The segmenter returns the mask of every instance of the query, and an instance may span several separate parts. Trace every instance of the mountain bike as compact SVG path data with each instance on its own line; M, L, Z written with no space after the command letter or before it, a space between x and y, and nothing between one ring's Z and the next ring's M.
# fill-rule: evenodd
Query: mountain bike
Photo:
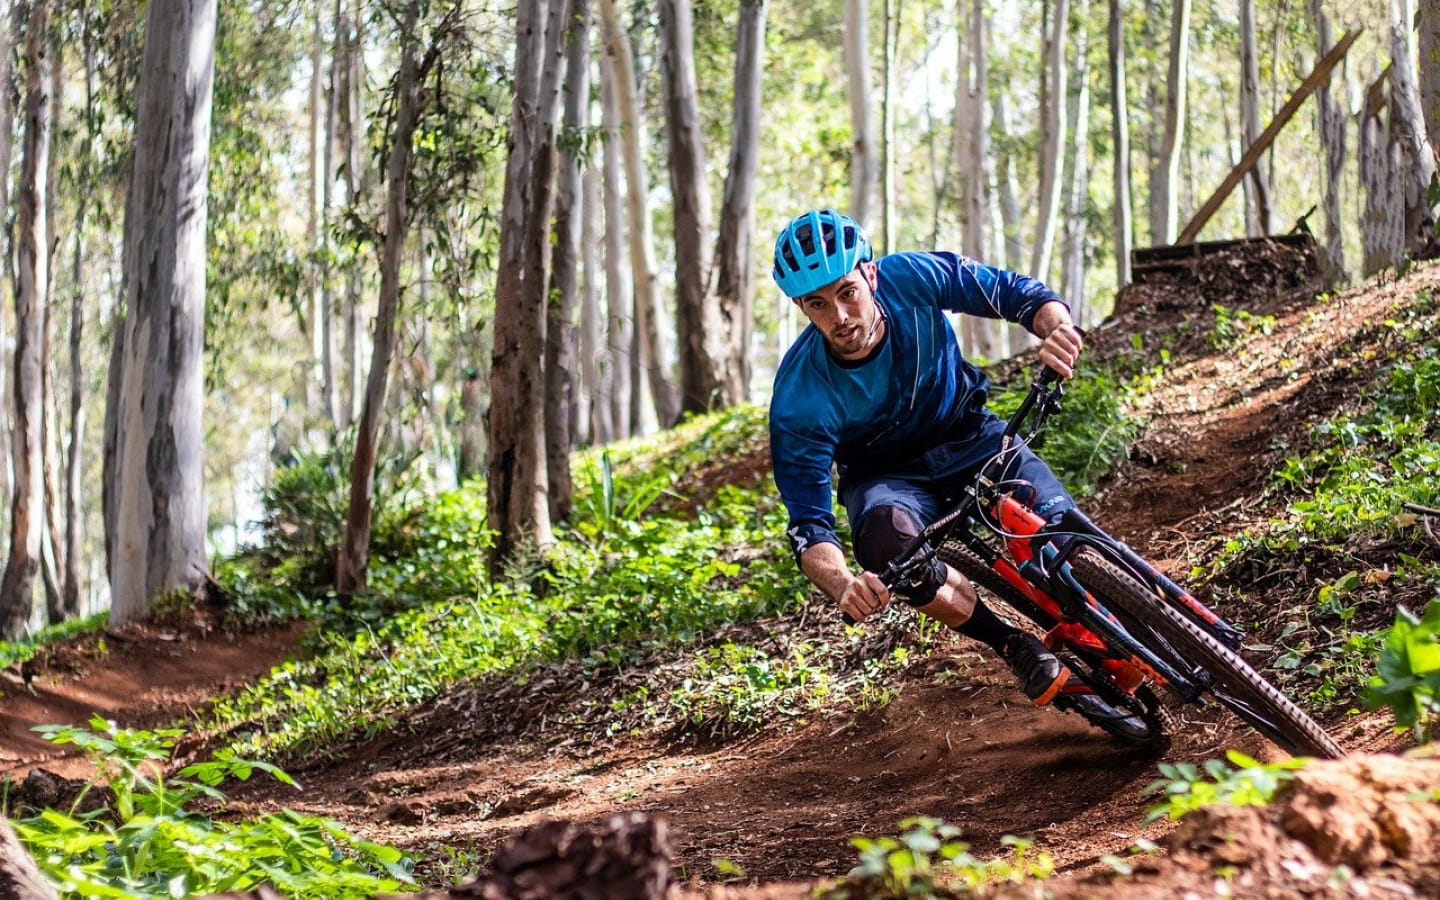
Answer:
M1287 752L1297 755L1338 758L1345 753L1333 738L1240 655L1245 635L1119 540L1105 532L1081 512L1072 508L1052 524L1033 512L1020 498L1031 486L1006 476L1016 450L1035 439L1050 416L1060 411L1065 386L1057 373L1045 367L1006 426L999 452L984 466L954 507L926 528L877 575L890 588L923 571L936 556L1046 631L1044 643L1065 661L1075 675L1061 692L1093 692L1117 710L1144 722L1144 730L1105 728L1118 739L1159 752L1168 746L1169 713L1160 698L1160 690L1187 704L1203 706L1212 698Z

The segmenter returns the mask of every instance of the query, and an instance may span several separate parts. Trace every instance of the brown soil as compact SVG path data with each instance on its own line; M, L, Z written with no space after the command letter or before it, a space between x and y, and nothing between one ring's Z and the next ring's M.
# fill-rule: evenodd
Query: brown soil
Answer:
M1381 836L1357 837L1364 821L1385 820L1382 798L1354 815L1350 837L1316 838L1317 801L1258 811L1223 811L1183 824L1143 823L1157 760L1115 745L1072 716L1024 704L1000 664L958 638L940 638L894 682L899 695L881 710L789 720L749 736L702 745L652 733L605 733L605 722L572 714L578 702L638 674L588 672L575 665L551 667L521 686L497 682L463 687L415 712L384 736L339 750L340 760L292 761L304 792L250 785L235 793L237 815L283 805L334 818L364 835L422 853L450 845L486 855L508 837L549 817L595 823L620 810L653 813L669 821L678 879L694 897L808 897L817 880L842 875L855 864L852 836L894 834L900 819L927 814L957 825L978 856L1005 855L1004 835L1031 836L1064 875L1045 884L1051 897L1329 896L1337 863L1367 880L1360 896L1423 896L1436 886L1434 853L1400 853ZM1440 266L1425 265L1400 282L1354 290L1316 304L1313 285L1286 283L1293 261L1260 256L1221 263L1184 288L1149 286L1128 291L1114 320L1091 334L1092 353L1122 353L1137 332L1154 349L1185 320L1194 326L1171 344L1172 376L1141 414L1151 422L1129 465L1085 505L1100 522L1182 578L1224 539L1263 519L1281 499L1265 494L1266 475L1316 420L1355 400L1374 344L1394 338L1380 325L1391 308L1440 283ZM9 773L71 765L25 730L32 723L85 720L94 710L128 724L152 724L185 715L211 693L244 682L292 652L296 633L235 635L149 628L108 633L107 650L41 664L30 686L4 684L3 763ZM1264 760L1283 755L1220 713L1182 718L1168 760L1203 762L1233 747ZM1358 714L1343 701L1317 715L1350 751L1381 754L1403 746L1387 714ZM1275 328L1231 352L1205 348L1213 301L1275 317ZM1287 590L1243 599L1236 591L1217 592L1217 603L1245 604L1243 620L1260 622L1313 594L1315 584L1291 578ZM1171 852L1141 864L1135 878L1110 883L1102 857L1123 853L1140 838L1170 844ZM805 610L767 628L809 629L822 640L839 635L829 610L813 598ZM1328 797L1369 797L1380 762L1356 761L1348 788L1330 786ZM473 869L434 853L423 871L436 885ZM759 451L733 466L748 478L765 462Z

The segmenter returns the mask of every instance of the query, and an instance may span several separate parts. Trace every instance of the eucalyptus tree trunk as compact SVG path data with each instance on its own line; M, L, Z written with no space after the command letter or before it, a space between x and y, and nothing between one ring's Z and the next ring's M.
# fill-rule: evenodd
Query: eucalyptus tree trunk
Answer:
M74 229L69 346L69 373L68 442L65 460L64 496L63 503L65 521L63 594L62 605L76 615L83 614L80 586L84 518L80 508L83 436L85 431L84 378L82 355L85 319L84 261L85 235L89 195L82 191L78 200ZM79 164L79 183L88 184L91 178L94 143L99 136L96 97L97 62L92 22L85 18L81 24L84 58L85 96L84 117L84 141Z
M1367 277L1402 260L1403 221L1395 170L1398 160L1398 153L1389 141L1381 114L1386 105L1385 86L1388 76L1388 70L1366 89L1359 125L1358 167L1360 184L1364 197L1364 209L1361 224L1361 234L1363 255L1362 274Z
M1131 282L1130 258L1133 245L1133 216L1131 186L1130 144L1128 119L1129 113L1126 86L1126 64L1124 30L1124 0L1109 0L1108 40L1113 157L1112 170L1112 208L1116 262L1117 290Z
M43 523L42 420L44 414L42 390L44 303L48 284L47 201L52 105L50 77L49 0L35 0L31 7L24 52L27 74L24 101L24 133L18 197L16 293L16 325L13 378L15 393L12 462L15 480L11 503L10 549L3 577L0 581L0 637L10 641L23 635L34 608L36 575L39 571Z
M628 38L620 22L614 0L600 0L600 10L605 32L606 51L614 67L614 81L621 122L625 123L623 139L631 275L635 291L634 317L637 351L634 358L645 374L656 416L667 427L678 419L680 408L679 394L668 371L659 325L659 305L653 233L648 192L648 178L644 159L645 127L637 96L637 80ZM641 379L636 374L633 385L635 405L631 412L632 426L638 430L643 424Z
M1088 203L1090 170L1089 149L1089 123L1090 101L1087 34L1083 29L1078 34L1074 57L1073 88L1068 98L1067 118L1074 122L1070 150L1069 180L1064 204L1065 210L1061 254L1061 294L1070 302L1075 320L1082 325L1090 325L1090 320L1085 285L1085 247L1087 232L1086 207ZM1079 15L1081 21L1088 19L1089 0L1080 0Z
M1431 149L1440 157L1440 8L1433 3L1426 3L1420 7L1417 23L1417 30L1419 69L1418 77L1420 102Z
M546 318L544 423L549 512L552 521L567 519L573 502L573 484L569 462L572 445L571 409L575 396L575 328L573 323L577 304L577 276L579 267L583 203L579 146L588 125L590 54L589 29L590 21L589 0L572 0L566 27L564 104L562 125L566 138L559 147L554 218L554 236Z
M615 440L613 413L613 366L606 343L605 320L600 300L599 277L599 257L603 233L601 223L604 190L600 171L590 164L582 175L582 271L580 361L584 388L581 393L582 402L578 406L578 420L582 425L582 432L578 437L578 442L605 445Z
M1327 77L1316 89L1321 147L1324 155L1326 176L1323 199L1326 227L1325 241L1320 256L1321 274L1328 285L1344 284L1349 279L1345 269L1342 201L1341 192L1347 148L1347 131L1346 114L1340 103L1331 93ZM1320 0L1309 0L1318 40L1317 57L1322 58L1331 51L1335 43L1331 23Z
M343 168L344 202L348 208L355 205L364 189L368 154L364 153L362 94L364 80L361 17L358 12L358 0L337 0L334 66L338 71L333 104L338 112L336 139ZM348 267L341 311L342 355L337 383L332 389L337 405L335 420L338 429L345 430L354 423L356 405L361 392L359 374L360 300L363 272L361 260L352 258Z
M605 138L602 157L606 304L606 346L603 365L606 371L603 379L608 385L609 412L601 420L609 419L612 428L605 442L637 433L640 424L630 414L640 406L631 399L643 393L643 374L639 367L640 354L634 352L634 314L635 300L624 264L626 223L623 212L625 196L621 173L622 140L615 66L611 55L607 53L601 57L602 122Z
M1054 0L1053 6L1047 2L1045 10L1052 18L1046 31L1040 95L1040 109L1043 136L1040 151L1040 187L1037 201L1038 217L1030 274L1042 280L1049 278L1057 219L1059 213L1064 163L1066 130L1065 109L1067 90L1065 55L1065 42L1068 32L1069 0Z
M328 148L324 142L328 135L322 122L328 118L324 72L323 9L317 1L313 14L311 45L311 78L308 114L309 162L306 181L308 203L306 225L307 248L311 255L307 270L310 309L305 319L307 341L310 357L307 363L305 418L309 420L322 416L333 420L328 404L325 345L327 309L324 287L325 275L321 262L327 213L323 183L328 177Z
M1415 20L1413 0L1391 0L1392 62L1390 81L1390 141L1398 149L1399 159L1395 169L1403 212L1403 245L1405 253L1413 258L1421 257L1435 239L1435 215L1428 198L1429 189L1436 172L1435 156L1427 138L1417 85L1410 24Z
M168 591L193 591L204 578L206 519L203 461L203 352L208 158L216 17L215 0L152 0L147 11L145 49L139 85L133 175L127 213L124 256L126 311L117 413L115 552L111 573L112 625L145 617L155 596Z
M882 75L880 172L881 188L881 235L877 250L883 253L896 252L895 237L894 128L894 105L897 93L895 74L901 4L901 0L884 0L884 37Z
M1169 61L1162 144L1152 172L1150 206L1152 239L1155 244L1172 244L1178 232L1178 196L1180 176L1180 162L1187 108L1188 46L1191 0L1173 0L1169 47Z
M1240 117L1242 153L1256 142L1261 133L1259 68L1256 32L1256 0L1240 0L1239 18L1241 45ZM1273 229L1269 182L1264 166L1255 165L1244 180L1247 232L1250 236L1269 235ZM1323 56L1328 47L1320 51Z
M58 424L59 404L53 369L55 320L58 304L55 294L57 280L53 268L46 264L52 276L48 278L42 306L44 314L41 356L42 438L42 469L44 528L42 538L41 573L44 580L47 622L56 623L75 618L75 613L65 608L62 601L64 590L61 573L64 567L62 530L59 522L60 494L57 469L60 464ZM52 135L64 134L68 129L64 119L64 55L58 27L48 30L50 45L49 65L51 108L50 130ZM46 200L48 208L46 219L45 251L49 256L59 244L55 228L59 219L59 152L51 152L48 161Z
M868 39L868 0L845 0L844 57L847 76L847 91L853 136L850 172L850 215L862 223L868 221L877 188L878 170L875 127L871 111L872 93Z
M970 257L989 261L992 257L987 242L986 217L988 213L988 194L985 168L988 155L989 106L987 99L985 21L983 15L983 0L973 6L961 1L957 7L957 71L951 166L958 188L955 199L961 215L961 250Z
M409 225L408 193L411 168L413 138L424 104L416 32L419 22L420 0L413 0L404 9L404 22L400 35L400 62L395 84L395 120L391 130L386 166L387 190L379 304L375 319L372 356L356 432L346 525L337 559L335 586L340 597L348 597L365 584L372 524L372 504L379 435L395 341L395 330L400 304L401 266Z
M720 308L710 289L711 259L709 237L712 226L712 212L698 104L693 47L693 18L690 0L659 0L657 5L661 22L661 60L665 107L665 120L674 221L676 310L681 403L681 413L703 412L727 403L723 346L725 339Z
M750 380L750 344L752 335L755 210L758 164L767 0L741 0L737 38L730 152L716 246L717 283L716 292L723 336L729 336L722 363L722 382L718 399L720 404L728 407L747 399Z
M1019 268L1024 255L1024 249L1020 237L1023 221L1018 199L1018 179L1014 157L1010 149L1002 149L998 159L996 180L1003 241L996 240L996 262L1012 269ZM1003 134L1011 134L1011 124L1004 91L998 91L991 101L996 129Z
M496 290L495 334L490 383L491 395L488 459L488 506L490 526L496 535L489 559L490 574L497 575L527 547L548 545L553 537L546 494L543 361L546 318L546 255L554 174L552 161L560 67L563 60L561 30L565 1L520 0L517 6L515 81L501 226L501 244Z

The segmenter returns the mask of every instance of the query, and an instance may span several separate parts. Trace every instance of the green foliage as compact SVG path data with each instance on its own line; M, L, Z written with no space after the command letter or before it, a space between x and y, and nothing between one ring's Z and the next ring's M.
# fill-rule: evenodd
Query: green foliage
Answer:
M1164 800L1147 810L1147 823L1162 818L1177 819L1194 810L1214 805L1255 806L1268 804L1283 784L1293 778L1294 772L1306 765L1307 759L1297 758L1275 763L1261 763L1236 750L1229 750L1226 754L1230 764L1218 759L1206 761L1203 772L1193 764L1160 762L1159 768L1163 777L1148 786L1147 793L1164 794Z
M1276 320L1273 315L1256 315L1244 309L1232 309L1219 304L1213 304L1212 308L1215 314L1215 324L1207 342L1213 349L1222 350L1235 349L1244 343L1245 339L1253 335L1270 335L1275 328Z
M1033 447L1069 489L1079 497L1093 493L1098 481L1126 460L1130 446L1140 432L1141 423L1125 409L1130 395L1120 376L1109 368L1089 368L1083 364L1076 376L1066 382L1062 413L1050 422ZM1029 386L1031 376L1027 373L1017 384L995 397L990 406L1002 417L1008 417L1018 406Z
M108 789L108 799L98 806L82 794L68 812L47 809L35 816L13 820L14 827L47 879L66 897L168 898L253 889L267 882L293 898L364 898L405 889L411 882L409 861L397 849L352 836L336 822L286 811L242 822L216 821L196 808L203 803L223 806L226 798L217 786L229 778L245 780L258 770L292 786L295 782L279 768L219 751L210 760L182 768L176 777L166 778L165 768L181 730L146 731L121 729L97 717L89 722L93 730L49 725L40 729L51 742L79 746L96 765L96 780Z
M1378 660L1378 673L1369 680L1366 696L1366 708L1388 707L1394 712L1397 727L1412 728L1420 743L1427 743L1432 737L1431 731L1440 714L1440 598L1428 604L1421 618L1402 606L1397 609L1395 622L1386 634Z
M806 655L814 650L808 645L795 646L787 658L776 659L758 649L727 643L706 649L699 657L694 675L685 679L668 697L676 713L711 737L726 737L756 729L770 721L774 715L793 715L820 707L831 694L831 678L825 668L811 664Z
M275 753L322 747L347 735L373 734L391 725L396 715L458 682L503 674L519 675L540 664L582 656L613 664L657 646L671 648L696 641L722 624L785 612L804 595L805 585L780 537L786 520L772 488L743 490L729 485L684 517L644 515L654 484L671 484L704 453L684 439L709 446L755 439L755 410L747 408L700 418L663 437L665 451L650 453L655 469L646 472L633 461L614 466L606 488L604 458L578 494L576 524L563 528L533 577L493 583L485 576L484 484L474 483L438 496L405 521L404 539L391 539L388 552L371 557L370 592L389 603L384 617L360 621L354 633L327 633L313 658L277 667L269 677L240 694L215 703L210 726L234 730L235 745L248 753Z
M102 630L108 622L108 611L47 626L28 638L11 642L0 641L0 669L33 658L40 648L49 643L61 641L76 635Z
M1044 879L1053 874L1053 862L1046 851L1031 855L1033 841L1007 836L1001 841L1014 849L1012 859L981 860L969 853L968 845L958 840L960 829L933 817L914 817L898 823L903 832L897 837L857 837L851 841L859 852L859 865L837 884L817 894L821 900L905 900L912 898L954 898L970 896L997 882L1020 883L1029 879Z
M333 582L336 551L343 537L348 508L355 433L351 428L331 447L297 448L288 465L277 468L262 493L261 543L218 565L216 576L230 596L230 616L245 622L280 620L325 611L331 613L327 625L344 630L354 629L356 622L377 621L395 610L435 598L409 577L413 571L388 580L386 563L401 558L424 564L432 550L445 550L453 540L485 539L483 525L457 536L444 529L452 497L435 497L431 514L423 517L415 506L427 481L415 454L381 454L373 487L370 592L345 607L323 604ZM436 570L446 573L473 571L462 566ZM383 604L372 601L375 596L385 596ZM462 593L473 592L473 580ZM396 582L397 590L385 590Z
M593 455L581 462L576 480L582 487L577 493L573 521L575 529L600 547L606 546L619 530L634 536L640 527L640 517L667 489L672 473L657 473L645 480L633 483L616 479L609 451L604 449L597 460Z

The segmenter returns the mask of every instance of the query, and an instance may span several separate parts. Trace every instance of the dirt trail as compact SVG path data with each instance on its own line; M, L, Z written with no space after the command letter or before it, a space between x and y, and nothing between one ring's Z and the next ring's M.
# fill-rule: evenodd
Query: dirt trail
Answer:
M892 834L899 819L923 813L957 824L978 854L1001 854L1004 835L1031 836L1065 870L1082 870L1140 838L1160 839L1170 826L1142 823L1156 762L1107 741L1073 716L1025 705L998 661L957 638L946 638L899 683L897 698L880 712L819 718L709 750L667 745L654 738L548 733L537 739L483 740L473 722L490 698L469 688L437 701L339 763L292 767L305 791L249 786L237 794L237 814L284 805L333 817L363 834L421 852L445 845L484 851L545 815L589 821L623 809L658 813L671 821L681 879L720 880L717 861L726 860L754 883L844 874L856 861L851 836ZM1253 337L1240 351L1183 357L1163 391L1142 411L1153 423L1124 475L1085 505L1099 521L1182 576L1219 538L1260 517L1262 480L1280 455L1351 392L1356 375L1347 366L1396 302L1440 283L1440 267L1424 266L1401 287L1351 291L1318 308L1305 292L1268 301L1256 311L1276 316L1272 333ZM30 723L85 719L93 709L130 724L150 724L185 714L208 693L252 678L291 651L296 635L126 634L104 658L86 658L78 672L47 669L27 688L5 682L1 764L10 772L61 763L25 731ZM1169 759L1204 761L1233 746L1264 759L1277 751L1218 716L1181 721ZM1141 298L1092 336L1096 348L1128 341L1131 333L1158 334L1186 317L1203 326L1207 304L1161 309ZM1387 715L1321 714L1348 749L1377 751L1397 747ZM744 896L807 896L808 887L779 884Z

